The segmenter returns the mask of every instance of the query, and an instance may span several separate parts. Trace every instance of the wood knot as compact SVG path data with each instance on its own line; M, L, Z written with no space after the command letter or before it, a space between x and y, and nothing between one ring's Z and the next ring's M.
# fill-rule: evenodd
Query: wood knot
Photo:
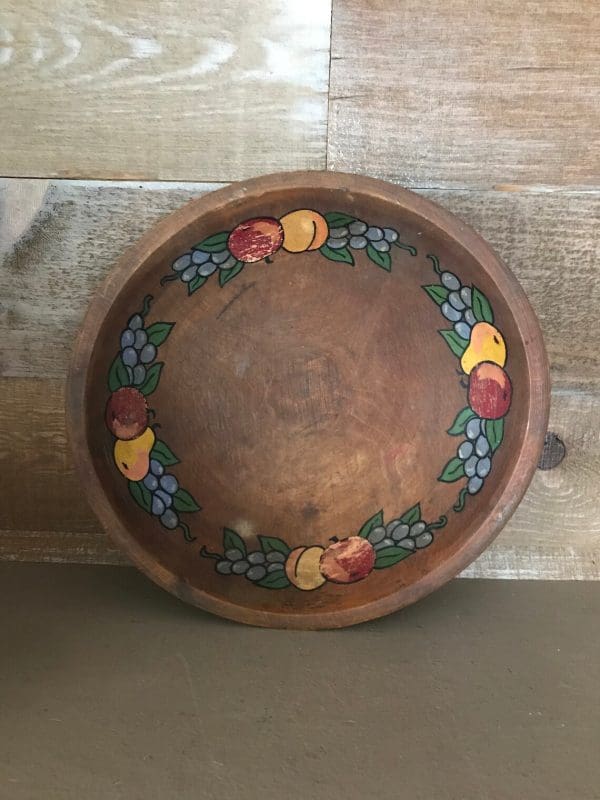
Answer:
M554 468L562 462L566 454L566 448L564 442L560 439L558 435L553 432L549 431L545 437L543 449L538 464L538 469L543 470L549 470Z

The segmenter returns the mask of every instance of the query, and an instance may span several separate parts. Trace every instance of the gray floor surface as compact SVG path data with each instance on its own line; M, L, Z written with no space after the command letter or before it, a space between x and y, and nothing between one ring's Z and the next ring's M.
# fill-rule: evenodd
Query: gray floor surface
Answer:
M0 800L210 800L297 799L532 800L600 798L600 639L600 584L457 580L414 607L375 622L333 632L291 632L254 629L215 618L180 603L128 568L1 564L0 575Z

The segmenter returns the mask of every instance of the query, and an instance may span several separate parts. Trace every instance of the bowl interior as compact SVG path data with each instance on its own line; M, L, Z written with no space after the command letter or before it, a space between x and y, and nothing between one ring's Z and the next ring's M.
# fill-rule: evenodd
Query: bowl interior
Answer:
M475 235L417 197L374 183L348 185L328 179L323 183L275 183L256 191L217 193L172 218L133 250L112 275L84 326L81 369L82 437L93 502L109 532L143 569L167 588L207 609L250 622L315 627L357 621L403 605L452 575L480 551L499 528L513 495L520 497L532 471L545 422L531 427L544 413L543 358L532 377L531 347L539 348L535 320L515 280ZM143 311L141 328L157 349L142 371L153 430L151 455L180 487L170 501L154 491L152 477L139 487L145 446L123 448L131 481L116 466L115 438L104 422L111 388L130 382L134 373L114 366L129 319ZM284 245L316 247L291 253L282 248L229 274L219 268L190 287L171 266L178 258L195 259L208 273L205 251L190 249L203 241L220 256L218 234L232 232L240 222L257 218L283 219ZM222 239L229 250L259 243L258 257L278 231L264 224L255 240ZM144 507L156 497L164 500L166 527ZM492 365L478 379L463 366L490 360ZM500 350L488 340L495 330L506 343L504 370ZM368 249L362 247L362 227L351 220L373 227ZM332 541L358 535L369 545L354 541L331 549ZM390 248L384 247L376 229L389 229ZM482 409L497 420L477 423ZM446 306L452 290L458 316ZM479 423L480 444L468 436ZM511 388L497 385L501 375L508 376ZM469 484L465 469L482 476ZM293 210L307 210L305 215L284 219ZM324 235L333 246L317 249ZM466 341L471 357L461 361ZM175 517L184 527L168 529ZM160 490L161 467L154 469Z

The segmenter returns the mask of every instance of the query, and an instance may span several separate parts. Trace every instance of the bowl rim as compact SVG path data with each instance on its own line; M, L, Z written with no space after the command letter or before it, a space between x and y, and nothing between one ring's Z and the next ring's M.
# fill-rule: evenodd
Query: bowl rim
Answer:
M539 322L517 278L478 233L461 219L432 201L389 182L365 176L327 170L275 173L230 184L190 201L158 222L122 254L92 298L78 332L68 372L66 391L66 425L76 472L91 508L112 540L144 574L160 586L184 601L228 619L259 626L304 629L338 628L370 620L390 613L415 602L441 586L459 573L482 553L504 526L522 499L536 469L547 429L550 401L550 382L549 367ZM95 344L96 336L122 287L145 263L151 254L204 214L229 205L242 202L250 195L255 197L286 188L324 188L364 194L397 206L399 210L418 216L466 250L494 282L508 303L524 347L529 381L529 399L524 437L507 483L479 526L456 552L413 583L375 600L332 611L267 611L250 608L210 594L181 580L176 574L152 558L142 545L133 538L112 508L93 465L86 433L85 399L89 367Z

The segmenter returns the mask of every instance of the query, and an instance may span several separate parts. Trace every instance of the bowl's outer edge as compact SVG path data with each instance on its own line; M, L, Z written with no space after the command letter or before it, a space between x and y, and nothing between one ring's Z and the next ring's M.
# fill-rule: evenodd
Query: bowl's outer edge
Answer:
M305 629L337 628L362 622L393 612L422 598L458 574L476 558L498 534L520 502L535 472L547 428L550 402L550 381L548 361L538 320L523 290L515 277L480 236L466 223L436 204L408 190L374 178L329 171L305 171L273 174L235 183L191 201L158 223L122 255L92 299L76 339L67 379L66 402L67 430L77 472L88 500L103 526L116 544L151 579L184 601L229 619L260 626ZM255 196L290 187L343 189L349 193L366 193L420 216L455 240L479 262L509 303L525 347L529 379L529 403L526 432L509 481L481 526L454 555L409 586L369 603L329 612L283 612L254 610L210 595L189 585L149 557L143 547L133 540L114 513L106 497L89 455L85 425L85 393L88 366L93 351L95 336L123 284L142 266L149 254L169 240L174 233L203 214L220 206L242 202L251 194Z

